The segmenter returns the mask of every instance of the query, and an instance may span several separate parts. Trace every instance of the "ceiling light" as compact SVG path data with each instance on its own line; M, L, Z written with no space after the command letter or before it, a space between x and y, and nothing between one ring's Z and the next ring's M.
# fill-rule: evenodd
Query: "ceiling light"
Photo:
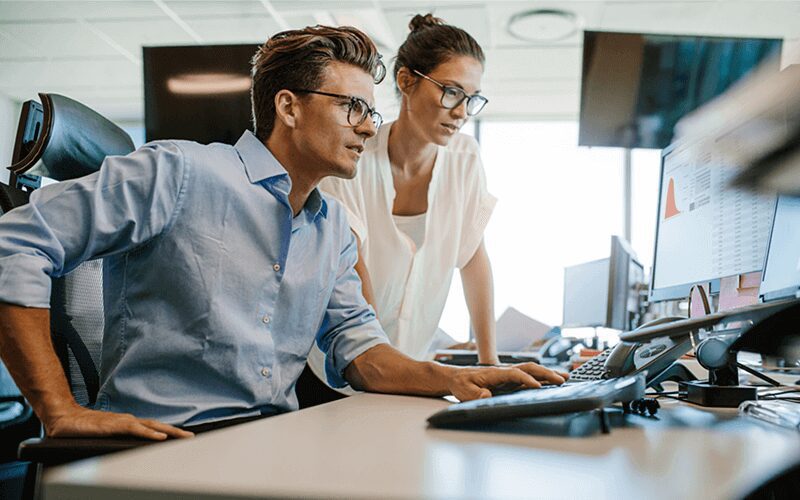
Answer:
M580 29L578 17L572 12L559 9L535 9L516 13L509 19L506 29L510 35L520 40L536 43L550 43L565 40L577 33Z
M205 95L222 94L244 92L250 89L251 77L232 73L197 73L195 74L186 74L172 77L167 80L167 87L169 91L175 94L194 95Z

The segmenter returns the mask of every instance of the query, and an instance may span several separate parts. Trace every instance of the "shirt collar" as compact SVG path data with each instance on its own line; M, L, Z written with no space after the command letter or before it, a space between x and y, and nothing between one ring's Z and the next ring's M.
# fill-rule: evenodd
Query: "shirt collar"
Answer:
M246 130L234 146L243 162L246 173L250 182L254 184L284 176L291 187L291 180L286 170L267 147L251 131ZM315 218L320 214L327 219L327 202L320 194L316 187L310 194L303 209L307 211Z
M247 130L236 143L234 147L237 151L244 165L248 178L251 183L257 183L267 179L283 175L289 176L286 170L263 143L259 139L255 137L251 131Z

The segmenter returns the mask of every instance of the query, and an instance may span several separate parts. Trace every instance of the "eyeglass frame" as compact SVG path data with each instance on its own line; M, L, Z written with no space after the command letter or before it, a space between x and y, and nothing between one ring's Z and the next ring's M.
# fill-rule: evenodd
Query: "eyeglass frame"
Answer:
M486 97L478 93L470 95L464 89L457 86L443 84L439 82L427 75L415 69L411 71L421 77L433 83L442 89L442 95L440 99L440 104L446 109L454 109L458 107L466 100L468 101L475 97L483 98L484 104L476 113L472 114L469 113L469 101L467 104L466 111L468 116L477 116L485 107L489 101ZM443 102L448 89L453 89L462 93L463 97L454 105L450 107L446 106Z
M349 100L347 121L350 126L355 127L361 126L366 120L368 116L371 118L376 129L380 127L383 123L383 117L376 109L372 107L362 98L350 95L338 94L315 90L299 88L286 89L292 92L310 93L340 99ZM358 123L354 124L351 119L351 115L355 102L362 102L367 111ZM379 119L375 119L376 115Z

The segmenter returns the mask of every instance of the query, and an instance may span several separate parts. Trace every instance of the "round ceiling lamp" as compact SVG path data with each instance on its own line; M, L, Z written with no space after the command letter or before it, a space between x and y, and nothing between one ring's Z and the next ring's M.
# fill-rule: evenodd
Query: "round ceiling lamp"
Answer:
M512 36L523 41L537 43L550 43L565 40L577 33L580 28L578 17L572 12L559 9L535 9L516 13L509 19L506 30Z

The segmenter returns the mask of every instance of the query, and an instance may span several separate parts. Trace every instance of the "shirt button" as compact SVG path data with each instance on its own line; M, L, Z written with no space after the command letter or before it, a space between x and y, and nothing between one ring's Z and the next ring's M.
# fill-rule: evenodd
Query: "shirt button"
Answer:
M263 323L267 324L270 323L271 318L267 315L264 315L262 319Z
M273 265L273 270L276 272L280 271L281 267L279 263L278 265L277 263Z
M261 370L261 375L265 377L269 377L271 373L269 369L270 368L264 367Z

